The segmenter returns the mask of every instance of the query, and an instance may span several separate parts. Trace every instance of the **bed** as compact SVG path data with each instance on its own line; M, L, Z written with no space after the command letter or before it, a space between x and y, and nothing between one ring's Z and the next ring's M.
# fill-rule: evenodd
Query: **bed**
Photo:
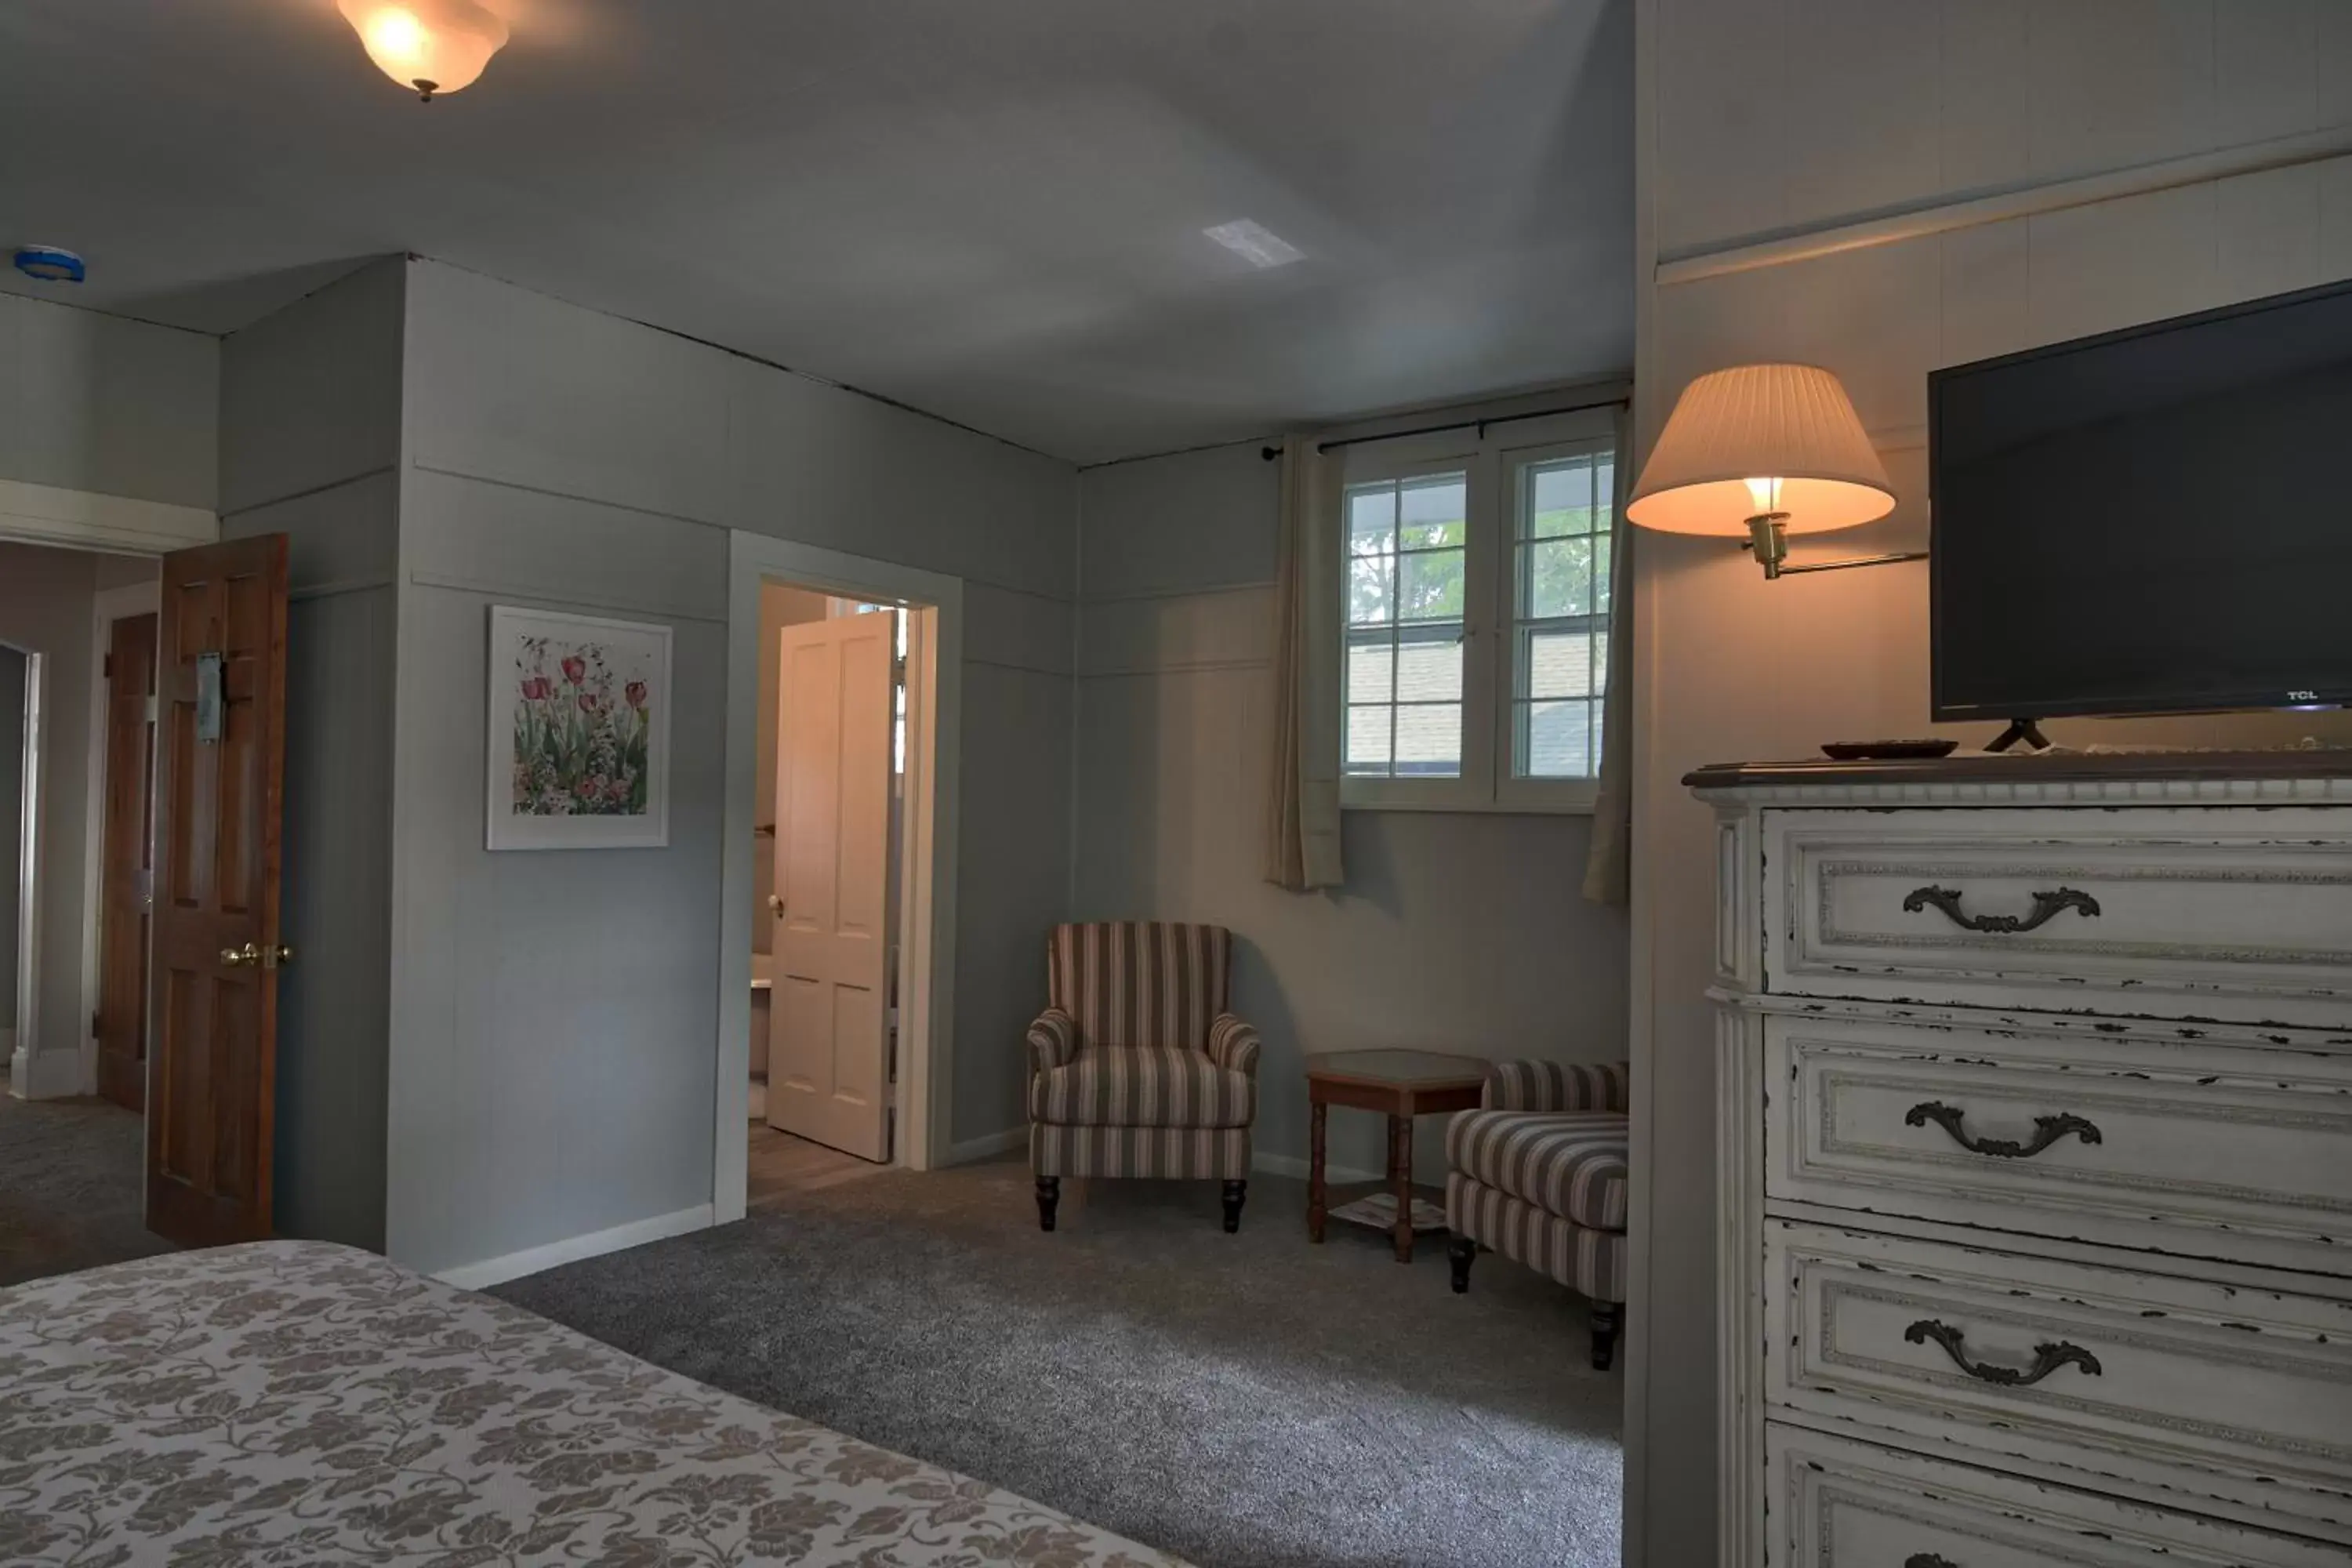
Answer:
M0 1291L0 1562L88 1565L403 1563L446 1568L545 1563L625 1568L779 1562L866 1568L1020 1564L1042 1568L1182 1568L1176 1560L971 1479L762 1408L655 1367L514 1307L444 1285L366 1253L319 1243L277 1241L129 1262Z

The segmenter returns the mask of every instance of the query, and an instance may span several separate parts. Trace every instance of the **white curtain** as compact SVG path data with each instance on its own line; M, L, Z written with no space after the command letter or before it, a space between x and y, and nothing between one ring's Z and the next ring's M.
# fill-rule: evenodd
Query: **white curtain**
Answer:
M1601 763L1582 892L1588 900L1604 903L1629 904L1631 890L1633 712L1633 578L1632 565L1636 531L1625 521L1624 510L1633 474L1633 426L1630 405L1618 413L1615 448L1615 475L1606 687L1603 703Z
M1340 836L1339 754L1339 459L1319 454L1314 437L1293 436L1284 442L1274 740L1265 875L1267 880L1293 891L1339 886L1344 880Z

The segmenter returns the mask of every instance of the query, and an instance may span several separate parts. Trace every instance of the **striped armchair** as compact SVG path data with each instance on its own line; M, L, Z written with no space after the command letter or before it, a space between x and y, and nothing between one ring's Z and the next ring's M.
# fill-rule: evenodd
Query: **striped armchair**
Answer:
M1048 942L1049 1007L1028 1030L1032 1162L1042 1229L1054 1231L1061 1178L1070 1176L1222 1179L1225 1231L1237 1231L1252 1159L1259 1040L1255 1030L1227 1011L1231 936L1225 928L1194 924L1115 922L1056 926Z
M1517 1060L1490 1068L1478 1110L1458 1113L1447 1129L1447 1214L1454 1291L1466 1292L1471 1265L1481 1245L1544 1273L1590 1300L1592 1365L1605 1371L1611 1363L1627 1289L1629 1064L1577 1065Z

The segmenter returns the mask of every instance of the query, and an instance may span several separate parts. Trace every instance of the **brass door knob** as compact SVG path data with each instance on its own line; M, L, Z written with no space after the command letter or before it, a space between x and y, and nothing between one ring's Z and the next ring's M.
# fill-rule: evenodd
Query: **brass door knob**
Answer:
M262 959L262 952L256 943L247 941L242 947L222 949L219 958L224 967L233 968L253 966L259 964Z
M784 919L786 905L782 896L771 894L767 900L770 910L776 919Z
M281 944L262 951L261 957L262 968L274 969L291 963L294 957L294 951L290 946Z

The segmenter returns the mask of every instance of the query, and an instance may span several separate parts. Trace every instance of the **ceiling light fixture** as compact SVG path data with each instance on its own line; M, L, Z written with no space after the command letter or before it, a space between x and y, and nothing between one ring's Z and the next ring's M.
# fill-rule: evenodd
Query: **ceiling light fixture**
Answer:
M1303 259L1304 253L1254 220L1243 219L1211 226L1202 231L1212 240L1240 256L1260 269L1277 268Z
M415 91L423 101L462 89L478 79L493 55L508 42L509 31L503 20L473 0L338 0L339 9L357 33L370 58L393 80Z

